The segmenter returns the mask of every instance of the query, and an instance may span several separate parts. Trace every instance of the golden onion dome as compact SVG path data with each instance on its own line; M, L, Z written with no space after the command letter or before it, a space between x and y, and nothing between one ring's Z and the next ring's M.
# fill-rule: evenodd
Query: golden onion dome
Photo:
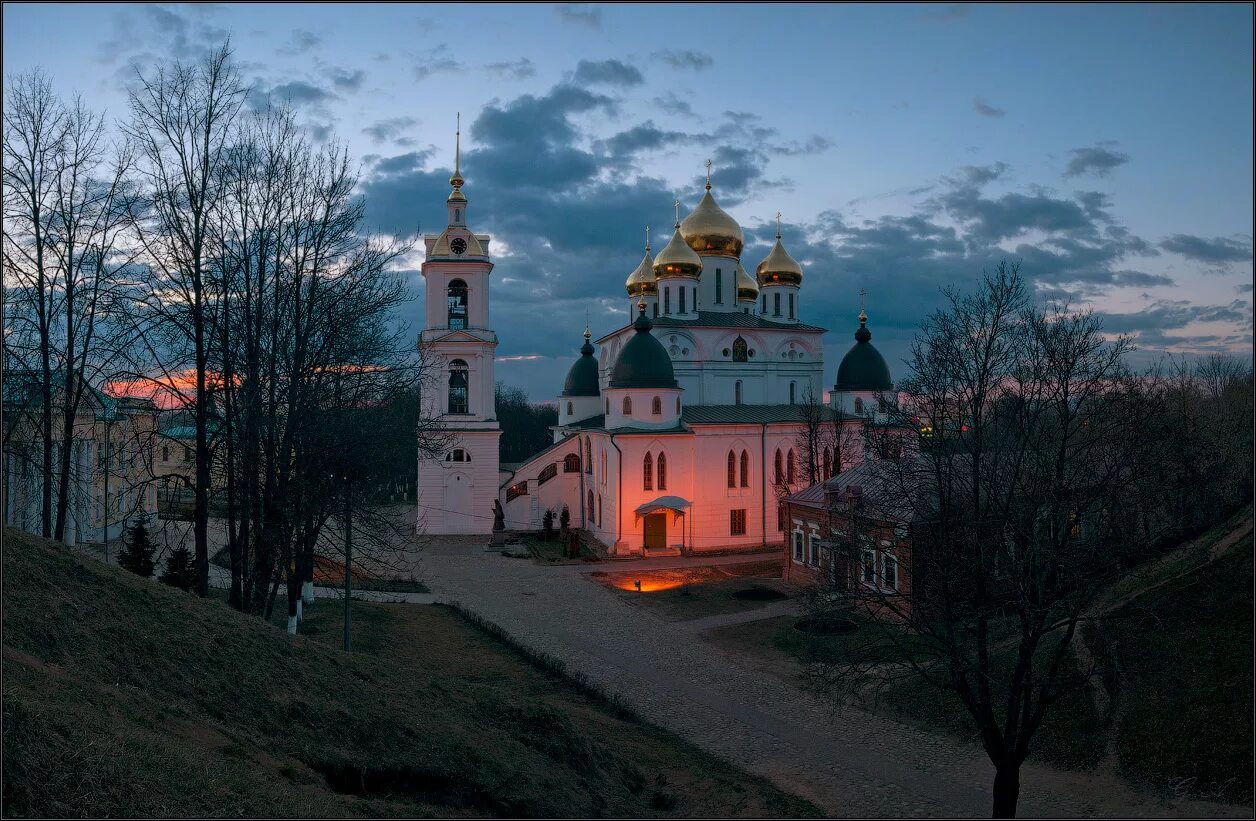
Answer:
M686 242L677 224L672 238L667 245L654 260L653 271L656 278L673 277L686 277L696 279L700 277L703 266L700 258Z
M742 230L738 223L715 202L710 190L711 186L708 181L706 192L699 204L684 220L680 225L680 230L689 247L697 253L706 256L723 256L739 258L744 245L744 238Z
M632 297L647 296L653 296L657 294L657 285L653 269L653 259L650 252L650 248L647 243L645 254L641 262L633 272L628 277L625 284L628 296Z
M737 301L741 302L745 301L752 302L756 301L759 293L759 288L756 280L749 275L739 262L736 267L736 283Z
M760 287L785 284L797 286L801 284L803 272L800 264L787 253L782 245L780 232L778 227L775 245L765 259L757 265L756 274L757 280Z

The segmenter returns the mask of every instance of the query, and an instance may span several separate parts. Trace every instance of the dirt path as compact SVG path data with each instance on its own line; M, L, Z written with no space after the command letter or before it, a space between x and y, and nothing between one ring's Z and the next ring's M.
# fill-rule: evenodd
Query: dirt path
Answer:
M485 552L477 540L447 539L434 543L424 556L425 579L439 600L456 601L505 629L521 643L558 658L602 688L618 694L651 721L676 732L696 744L817 803L833 816L901 817L989 815L993 769L981 750L852 708L835 713L830 704L779 677L764 674L753 662L702 640L702 623L666 622L644 609L628 605L613 590L583 577L590 567L543 567ZM1023 768L1021 816L1250 816L1250 809L1202 802L1172 802L1136 793L1117 781L1030 765Z

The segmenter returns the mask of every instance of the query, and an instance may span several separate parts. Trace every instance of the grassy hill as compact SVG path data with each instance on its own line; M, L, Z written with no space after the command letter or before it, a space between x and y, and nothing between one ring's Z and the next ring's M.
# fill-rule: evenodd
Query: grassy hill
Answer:
M665 731L637 721L560 676L532 663L446 607L355 604L355 653L338 652L340 607L320 601L295 638L213 600L201 600L10 529L4 533L3 694L3 808L6 815L74 816L287 815L761 816L816 815L816 808L683 742Z

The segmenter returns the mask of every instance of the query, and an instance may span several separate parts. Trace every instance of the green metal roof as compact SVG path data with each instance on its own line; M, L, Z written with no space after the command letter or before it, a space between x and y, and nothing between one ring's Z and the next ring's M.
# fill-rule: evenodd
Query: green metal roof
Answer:
M892 390L893 386L888 366L879 351L870 343L871 334L862 321L860 327L855 333L856 343L845 355L839 365L835 390L840 391L885 391Z
M608 388L645 388L674 389L678 388L671 359L663 345L649 333L653 325L642 310L634 324L636 332L626 343L620 352L612 369Z
M674 317L662 316L653 318L653 325L658 328L719 327L734 329L748 329L792 330L807 333L824 333L827 328L801 323L773 322L760 316L738 312L721 312L699 311L696 319L682 319ZM622 328L605 335L595 341L599 343L619 332Z
M580 350L581 355L568 371L561 396L567 397L600 396L598 368L598 363L593 356L594 350L593 345L586 339Z

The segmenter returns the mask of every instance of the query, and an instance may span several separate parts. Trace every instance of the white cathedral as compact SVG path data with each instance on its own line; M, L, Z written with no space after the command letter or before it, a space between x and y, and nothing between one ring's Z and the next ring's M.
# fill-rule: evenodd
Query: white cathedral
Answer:
M441 366L441 390L426 393L422 412L448 429L452 443L442 458L419 458L417 529L428 534L490 534L494 521L494 501L501 503L507 530L538 530L546 510L569 512L572 527L582 528L612 555L671 554L753 548L781 542L784 530L779 500L782 489L799 490L806 481L797 453L804 398L823 396L823 328L802 322L802 267L784 250L778 227L775 245L750 276L742 265L743 231L712 196L709 167L705 195L683 221L678 218L668 244L653 258L648 240L641 263L626 279L628 323L591 344L589 329L558 399L559 417L550 446L518 466L500 466L494 392L494 356L497 343L489 313L490 237L469 230L459 155L447 200L448 226L438 235L425 235L426 317L420 343L428 360ZM855 343L841 363L824 415L850 435L842 440L861 443L863 426L877 419L883 395L893 389L887 365L873 346L862 309ZM839 470L862 460L862 449L844 446Z

